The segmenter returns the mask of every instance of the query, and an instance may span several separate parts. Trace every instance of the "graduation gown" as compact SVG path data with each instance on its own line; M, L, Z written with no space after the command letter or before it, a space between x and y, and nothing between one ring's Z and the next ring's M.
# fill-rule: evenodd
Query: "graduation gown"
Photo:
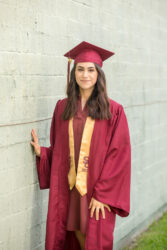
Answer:
M116 214L122 217L128 216L130 211L130 190L131 168L131 148L128 124L124 109L122 105L110 99L110 108L112 115L111 119L96 120L95 123L90 146L90 151L88 163L87 189L88 205L93 197L99 201L109 205L111 209L111 213L105 207L105 219L102 218L101 210L99 213L99 220L96 220L95 211L91 219L89 210L86 231L85 250L112 250L113 246L113 234ZM49 198L47 218L46 229L45 250L80 250L79 244L75 236L74 232L66 231L66 225L68 212L69 196L70 191L67 177L70 166L69 149L68 120L64 121L61 117L67 101L67 98L57 101L52 118L50 132L50 147L41 147L41 157L36 156L36 163L40 189L49 189Z

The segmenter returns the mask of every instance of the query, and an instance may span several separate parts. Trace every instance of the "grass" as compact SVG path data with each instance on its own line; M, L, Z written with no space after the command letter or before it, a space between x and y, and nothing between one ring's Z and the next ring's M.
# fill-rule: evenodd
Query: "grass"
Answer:
M149 228L138 237L136 239L131 245L123 249L124 250L167 250L167 212L165 212L162 217L158 220L154 221Z

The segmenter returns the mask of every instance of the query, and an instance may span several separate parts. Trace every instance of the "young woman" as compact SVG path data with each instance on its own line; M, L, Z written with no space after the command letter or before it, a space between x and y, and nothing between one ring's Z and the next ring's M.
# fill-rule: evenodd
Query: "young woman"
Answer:
M112 250L113 246L113 235L116 214L123 217L128 216L130 211L130 190L131 168L131 148L128 124L126 116L122 105L109 98L107 94L105 77L102 67L102 62L115 53L108 51L86 42L82 42L77 46L64 55L75 60L73 68L70 75L70 83L68 80L67 93L67 98L58 101L55 108L52 119L50 133L50 147L43 147L39 145L37 135L33 128L31 132L33 139L32 144L36 154L36 160L40 189L50 188L47 220L45 250ZM68 78L70 69L68 63Z

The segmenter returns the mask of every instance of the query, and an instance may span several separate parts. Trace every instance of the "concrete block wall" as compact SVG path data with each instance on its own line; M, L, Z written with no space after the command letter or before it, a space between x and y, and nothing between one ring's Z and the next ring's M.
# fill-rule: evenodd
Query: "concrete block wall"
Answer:
M167 19L166 14L167 4L165 0L146 1L128 0L95 0L50 0L46 1L20 0L0 0L0 126L0 250L44 250L45 230L48 200L48 190L40 191L39 188L33 151L29 143L31 139L30 133L32 128L36 129L41 145L49 146L49 134L51 118L56 101L65 97L67 61L63 54L83 40L93 43L115 52L115 55L105 62L103 68L106 74L108 91L111 98L123 104L128 119L132 145L132 174L131 197L131 215L126 218L117 217L114 238L114 250L121 249L124 244L147 225L166 207L167 201L166 181L167 177L167 118L166 114L167 106L166 66L167 50Z

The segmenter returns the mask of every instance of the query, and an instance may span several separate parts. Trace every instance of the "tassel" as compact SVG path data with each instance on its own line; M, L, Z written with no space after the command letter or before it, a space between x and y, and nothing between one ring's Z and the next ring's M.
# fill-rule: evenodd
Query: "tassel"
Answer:
M69 85L70 71L70 65L72 61L72 60L69 56L68 60L68 64L67 75L67 90Z

